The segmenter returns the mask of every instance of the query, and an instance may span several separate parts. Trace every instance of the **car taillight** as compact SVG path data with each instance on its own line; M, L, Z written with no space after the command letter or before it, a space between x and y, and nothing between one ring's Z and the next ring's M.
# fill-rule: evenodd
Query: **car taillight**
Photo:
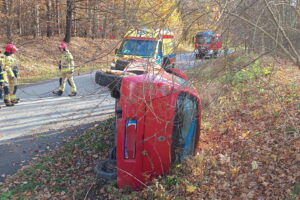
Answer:
M135 159L136 153L136 144L137 126L137 120L127 120L126 123L125 137L124 146L124 158L127 159Z

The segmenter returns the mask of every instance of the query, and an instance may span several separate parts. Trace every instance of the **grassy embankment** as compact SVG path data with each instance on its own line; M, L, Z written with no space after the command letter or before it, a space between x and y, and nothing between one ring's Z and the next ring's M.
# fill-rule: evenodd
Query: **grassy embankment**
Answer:
M58 44L61 42L62 38L52 37L54 38L38 38L34 39L30 38L16 38L15 43L19 50L16 54L21 66L20 80L21 84L29 83L48 80L59 76L58 65L58 59L60 55L58 48ZM113 50L119 41L114 40L82 38L73 38L69 48L74 57L76 69L75 70L75 75L79 75L82 73L90 72L95 69L104 68L110 65L112 59L114 54Z
M261 59L251 63L255 56L235 55L207 62L204 66L198 67L188 72L189 77L201 94L203 102L203 130L201 134L200 151L198 155L185 163L173 167L167 176L154 181L149 187L140 192L133 192L118 189L115 182L107 184L97 181L93 172L96 161L107 156L112 143L113 120L111 119L88 131L83 135L71 141L59 150L51 153L36 160L0 185L1 200L6 199L82 199L86 197L92 199L215 199L285 199L296 200L300 194L299 163L300 91L300 75L298 69L287 63L279 63L270 58Z

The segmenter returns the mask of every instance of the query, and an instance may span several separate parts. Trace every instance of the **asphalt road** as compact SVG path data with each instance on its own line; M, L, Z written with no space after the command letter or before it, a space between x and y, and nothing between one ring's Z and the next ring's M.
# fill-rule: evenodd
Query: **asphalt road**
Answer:
M53 95L52 91L58 88L58 79L20 87L16 95L21 99L21 102L13 107L7 107L3 106L3 102L0 103L1 108L0 113L0 181L3 181L6 176L13 174L24 165L34 158L63 145L67 137L73 137L84 132L88 128L100 123L110 115L114 113L114 99L110 97L108 90L96 84L94 80L94 73L74 77L78 90L78 96L74 97L67 97L70 92L70 88L67 83L65 93L60 97ZM201 65L205 60L194 60L195 56L191 53L185 54L177 55L177 66L184 70Z
M21 86L16 94L22 101L13 107L4 107L1 101L0 118L0 182L7 175L12 174L30 159L42 153L62 145L66 137L73 136L81 133L88 128L97 124L104 120L110 115L114 113L114 100L110 95L107 89L96 84L94 80L94 73L84 75L75 77L75 81L78 88L78 96L69 98L70 88L67 84L65 92L61 97L52 94L53 90L57 89L58 85L58 79L26 86Z

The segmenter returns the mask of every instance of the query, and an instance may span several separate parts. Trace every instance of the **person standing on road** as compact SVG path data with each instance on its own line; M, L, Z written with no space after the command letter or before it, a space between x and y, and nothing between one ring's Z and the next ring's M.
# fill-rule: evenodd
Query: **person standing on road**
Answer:
M1 52L0 50L0 99L3 99L2 91L4 86L4 71L2 65L4 56ZM1 109L1 105L0 107Z
M4 56L0 50L0 99L3 99L3 95L4 79L4 75L3 62Z
M19 72L17 61L13 54L17 51L17 49L15 45L11 44L7 44L5 47L4 57L2 59L2 66L4 81L4 88L3 86L4 94L4 102L6 106L13 106L13 105L18 103L19 101L20 100L16 97L17 85L17 80Z
M65 87L67 79L68 80L71 86L72 90L72 93L68 95L71 96L75 96L77 95L77 91L75 83L73 78L74 68L74 60L72 55L68 49L67 44L65 43L60 43L59 48L62 54L59 61L59 68L61 72L61 80L59 89L57 91L53 91L53 93L59 96L60 96L63 94Z

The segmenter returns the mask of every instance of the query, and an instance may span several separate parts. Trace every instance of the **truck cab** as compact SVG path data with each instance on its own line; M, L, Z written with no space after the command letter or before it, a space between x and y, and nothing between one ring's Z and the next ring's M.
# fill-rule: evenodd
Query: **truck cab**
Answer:
M119 70L123 70L130 62L138 60L145 60L149 61L154 62L162 66L166 66L172 64L176 61L176 55L174 52L175 45L174 42L174 34L168 29L160 30L162 29L148 29L143 29L137 30L133 29L128 31L125 36L120 46L120 48L116 49L116 54L114 59L111 65L111 69Z
M198 32L195 37L194 41L195 55L196 59L203 58L207 58L216 57L222 47L222 43L220 35L217 34L213 31L207 31L203 32Z

